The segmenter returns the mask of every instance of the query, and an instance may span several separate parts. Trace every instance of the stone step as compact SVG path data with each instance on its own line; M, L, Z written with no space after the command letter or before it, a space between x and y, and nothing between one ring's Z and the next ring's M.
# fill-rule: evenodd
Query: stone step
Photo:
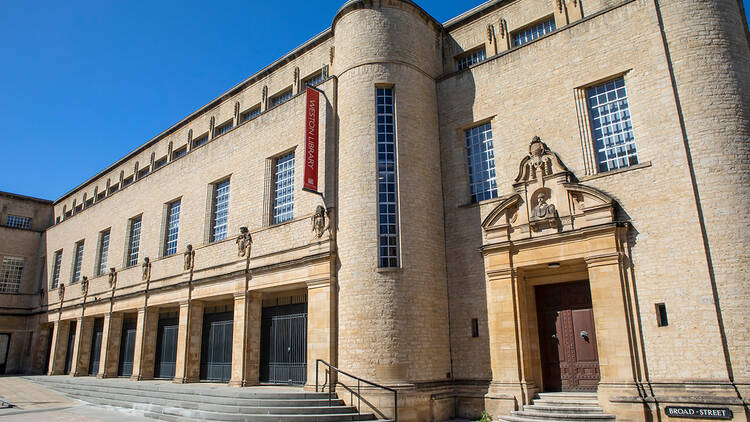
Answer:
M551 406L566 406L589 407L598 407L598 400L594 399L590 400L567 398L545 398L543 399L534 399L532 403L536 405Z
M539 398L552 397L568 397L577 398L590 399L597 400L597 393L593 392L549 392L543 393L545 392L541 392L536 394Z
M615 421L615 416L603 414L582 414L574 413L570 414L566 413L534 413L519 411L513 411L510 417L506 416L499 418L501 420L524 421L585 421L589 422L602 421Z
M157 399L179 402L184 402L184 407L197 408L202 405L256 407L287 407L291 406L300 407L316 407L329 406L328 398L305 399L289 398L271 398L254 399L217 396L198 395L194 392L180 393L158 391L150 391L146 393L142 390L99 386L79 385L75 383L53 383L45 383L52 388L73 393L81 392L87 394L92 392L105 393L121 396L126 396L152 402ZM334 398L330 401L330 406L342 406L344 402L333 395Z
M542 402L535 401L533 405L524 405L524 411L541 412L570 413L603 413L603 409L597 406L572 406L552 405L542 404Z

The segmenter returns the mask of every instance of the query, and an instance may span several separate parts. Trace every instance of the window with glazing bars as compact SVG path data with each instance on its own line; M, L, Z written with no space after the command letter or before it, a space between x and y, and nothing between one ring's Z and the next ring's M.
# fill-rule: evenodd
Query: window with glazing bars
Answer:
M8 215L6 221L6 226L8 227L24 229L31 229L31 223L32 219L28 217L17 216L13 215Z
M52 274L52 284L51 288L57 288L59 284L60 273L62 260L62 256L63 250L55 251L53 271Z
M292 90L290 87L288 90L281 93L275 96L270 99L270 107L274 107L283 103L292 98L293 94Z
M165 256L176 254L177 250L177 246L179 226L181 202L178 200L169 204L167 208L167 216L165 240Z
M378 266L384 268L399 267L398 236L397 176L394 101L393 88L376 88L376 94L377 152L378 223L379 231L379 261Z
M495 167L494 153L492 131L490 123L486 123L470 129L465 130L465 144L467 159L467 165L471 199L471 202L478 202L489 199L498 197Z
M127 253L126 260L126 266L128 267L137 265L139 251L141 228L142 221L141 217L137 217L130 220L130 228Z
M308 77L304 79L302 83L302 86L303 90L306 86L310 86L312 87L316 86L322 82L323 82L325 78L324 73L322 70L313 75Z
M548 18L550 19L526 27L514 33L512 37L513 46L520 46L540 37L555 30L557 28L553 17Z
M593 145L599 172L609 171L638 164L636 147L626 91L624 78L620 77L586 89L588 108L591 124Z
M479 48L461 55L456 58L456 70L458 71L466 69L475 64L482 62L486 60L486 51L484 47Z
M108 253L109 244L110 240L110 230L107 230L100 233L99 246L99 250L97 268L97 276L105 274L107 269Z
M226 122L215 128L214 133L214 137L219 136L229 131L233 128L233 123L231 120Z
M186 155L187 153L187 146L184 146L180 148L173 151L172 156L172 160L175 160L180 158Z
M202 135L193 140L193 148L198 147L207 143L208 141L208 133L206 133Z
M24 259L19 257L3 257L2 273L0 275L0 293L18 293L20 288L22 273L24 266Z
M74 259L73 266L73 270L71 276L71 282L77 282L80 280L82 263L84 248L84 241L76 242L75 249Z
M273 202L273 224L276 224L293 219L294 191L294 151L277 158L274 164L274 174L273 179L274 183Z
M212 220L210 241L214 242L225 239L227 235L228 215L230 180L225 180L214 185L213 193Z
M261 114L261 109L259 105L255 107L240 114L240 122L244 122L249 120Z

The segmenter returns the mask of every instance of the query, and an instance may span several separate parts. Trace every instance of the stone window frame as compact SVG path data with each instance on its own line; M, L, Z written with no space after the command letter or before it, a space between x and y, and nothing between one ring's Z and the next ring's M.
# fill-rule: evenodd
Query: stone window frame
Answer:
M632 68L627 70L596 79L596 80L574 88L574 94L582 152L584 164L584 176L594 176L620 172L650 164L639 155L636 141L635 130L633 123L632 108L628 100L628 108L630 121L634 139L633 143L636 144L636 155L638 163L623 167L602 171L600 170L596 155L595 141L592 133L593 129L588 102L587 89L621 78L623 79L626 92L626 99L629 99L627 88L628 84L628 75Z
M257 103L257 104L245 110L240 113L239 124L241 124L254 119L262 113L261 107L261 103Z
M161 236L162 242L161 247L160 256L165 257L175 255L178 251L179 227L182 208L182 197L179 197L165 203L163 207L161 231ZM180 208L177 211L175 232L172 233L171 223L172 212L175 205ZM174 249L171 253L169 245L172 234L174 234Z
M191 150L199 147L204 145L209 142L209 132L207 131L202 134L194 139L191 140Z
M294 97L293 88L290 84L290 86L286 87L268 98L268 108L269 110L287 102Z
M129 268L137 265L141 249L141 236L143 232L143 224L142 213L128 219L126 241L124 250L123 265L124 268ZM138 221L138 227L137 240L135 240L135 233L134 224ZM135 258L135 262L133 262L133 255Z
M262 222L262 226L267 227L283 224L293 220L293 216L291 219L278 223L275 223L273 214L275 195L275 166L278 158L291 154L295 154L295 167L297 164L297 157L296 153L297 145L293 146L285 149L278 153L266 158L265 162L264 183L264 198Z
M399 172L398 170L399 162L398 157L399 153L398 130L398 111L395 84L389 83L376 83L374 86L374 109L375 136L376 154L380 155L379 148L379 136L378 119L379 115L378 104L378 90L383 89L387 89L391 90L392 106L392 112L388 114L384 108L383 113L384 116L391 114L393 118L392 121L394 165L394 169L395 209L395 235L382 236L381 231L380 214L381 206L390 204L381 204L380 197L380 184L377 178L380 178L379 161L379 156L375 159L376 189L377 198L375 211L378 219L377 254L377 259L376 268L381 271L386 270L398 270L402 268L403 264L402 247L401 243L400 210L401 203L400 192ZM395 238L395 243L396 253L394 257L389 254L385 256L381 255L381 241L382 237ZM395 259L395 265L390 262L386 265L381 265L384 263L383 259L389 260ZM387 138L383 143L388 143ZM386 131L384 135L389 134Z
M472 48L455 56L454 55L455 71L457 72L468 69L475 65L486 61L488 57L487 54L486 46L483 42L482 44Z
M213 138L215 138L225 134L232 130L234 127L234 122L232 117L214 128L214 134Z
M81 239L74 244L74 252L71 263L70 282L72 284L80 281L81 279L83 268L82 269L83 261L83 257L85 250L85 239Z
M306 86L314 87L324 82L328 77L325 66L322 68L318 69L300 80L299 93L305 90Z
M54 252L54 259L52 263L53 267L51 274L52 274L51 281L51 285L50 289L55 289L59 287L59 283L61 272L63 252L63 249L60 249Z
M16 215L8 214L6 218L6 227L22 229L27 230L32 230L32 218L30 217L20 216Z
M232 174L220 178L208 184L207 189L207 196L205 218L205 226L204 243L207 244L219 242L228 238L229 230L229 211L231 203L231 184ZM216 209L217 193L218 185L228 181L229 185L229 192L227 200L226 232L225 237L218 239L215 238L216 220L214 216Z
M95 276L101 276L106 274L107 270L108 256L111 243L111 227L100 231L98 235L97 244L97 249L96 258L94 264L94 272ZM106 234L106 249L104 248L105 238Z
M469 206L495 200L499 197L499 186L497 186L497 164L495 161L496 181L496 196L479 201L474 201L472 197L471 184L469 173L469 158L467 152L465 135L467 130L487 124L489 124L491 128L495 127L497 115L493 115L461 126L456 129L456 134L457 142L460 146L462 155L464 182L463 186L466 188L465 199L463 206ZM495 141L497 140L493 130L493 151L497 152ZM496 160L497 156L495 153L494 159Z
M9 256L3 256L0 265L0 293L11 294L19 293L23 276L23 271L25 267L25 257L7 255Z
M516 29L510 32L510 48L516 48L525 45L548 34L555 32L558 28L554 13L553 13L531 22ZM520 35L527 33L532 37L526 37L524 41L518 44L515 42ZM546 24L551 24L548 32L547 29ZM543 30L540 33L539 29Z

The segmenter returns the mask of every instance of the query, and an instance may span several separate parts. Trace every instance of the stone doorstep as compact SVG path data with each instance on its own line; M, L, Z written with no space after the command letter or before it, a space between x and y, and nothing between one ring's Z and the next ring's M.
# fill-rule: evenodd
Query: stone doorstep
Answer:
M539 393L530 405L525 405L521 411L512 411L510 416L501 416L497 420L509 422L561 421L580 421L584 422L605 421L616 421L616 416L605 414L598 404L595 393Z

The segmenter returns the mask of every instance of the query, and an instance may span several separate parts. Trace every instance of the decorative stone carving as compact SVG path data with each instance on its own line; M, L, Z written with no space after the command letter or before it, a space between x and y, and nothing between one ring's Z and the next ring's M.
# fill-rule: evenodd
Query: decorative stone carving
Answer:
M300 74L300 72L299 67L295 67L294 70L294 84L296 87L299 82Z
M184 257L184 270L187 271L193 269L194 265L194 260L195 252L191 244L186 245L186 250L183 255Z
M151 265L149 257L145 257L142 266L142 280L144 281L148 281L150 280L151 270Z
M547 198L544 192L543 192L538 195L537 200L537 205L534 206L532 210L531 220L536 220L547 219L556 217L556 210L554 204L547 204Z
M87 277L88 276L83 276L81 282L80 287L81 285L81 290L84 295L87 295L89 286L89 281Z
M527 182L539 179L543 180L544 176L550 176L555 173L567 170L557 154L550 151L546 144L536 135L530 143L528 156L522 159L515 182Z
M487 24L487 36L489 44L492 45L493 41L494 26L491 24Z
M108 281L111 287L112 286L115 284L115 283L117 279L117 273L115 267L111 267L109 270L108 277Z
M326 208L322 205L318 205L315 212L311 218L312 230L317 238L321 238L329 228L329 222L327 218L327 212Z
M503 18L501 18L500 21L500 30L501 36L504 40L506 38L506 34L508 31L507 25L507 21Z
M58 287L58 297L61 302L64 296L65 289L65 285L61 283Z
M563 9L563 0L556 0L556 5L557 7L559 12L562 13Z
M268 88L267 86L263 86L262 91L262 103L265 104L266 104L268 97Z
M248 228L243 226L244 227L240 227L240 233L236 240L236 243L238 247L238 257L250 257L251 250L252 244L252 237L249 232Z
M329 61L331 65L333 64L335 55L335 47L331 46L329 52Z

